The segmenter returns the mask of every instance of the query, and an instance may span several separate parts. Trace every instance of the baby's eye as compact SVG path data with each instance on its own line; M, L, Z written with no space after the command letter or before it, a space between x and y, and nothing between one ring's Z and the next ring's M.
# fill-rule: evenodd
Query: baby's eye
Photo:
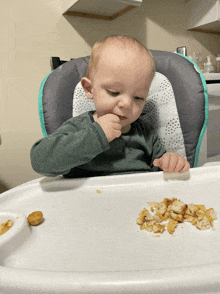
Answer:
M136 98L134 99L138 101L139 100L144 101L146 99L139 97L135 96L137 97L133 97Z
M115 92L107 90L108 93L112 96L117 96L121 93L119 92Z

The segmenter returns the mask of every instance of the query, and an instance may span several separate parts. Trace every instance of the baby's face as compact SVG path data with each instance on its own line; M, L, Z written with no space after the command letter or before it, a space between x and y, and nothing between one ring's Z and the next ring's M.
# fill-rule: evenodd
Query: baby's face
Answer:
M142 112L153 76L152 71L152 62L149 57L141 58L142 57L131 53L125 55L121 50L116 49L111 51L105 58L101 58L93 80L91 91L96 109L96 115L99 117L109 113L117 115L120 119L122 128L128 129L129 125L139 118Z

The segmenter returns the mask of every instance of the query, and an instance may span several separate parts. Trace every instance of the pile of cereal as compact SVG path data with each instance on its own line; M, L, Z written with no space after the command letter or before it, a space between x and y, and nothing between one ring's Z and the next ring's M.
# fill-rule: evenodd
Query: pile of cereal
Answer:
M214 229L213 221L217 219L217 214L212 207L207 210L204 205L199 205L191 204L187 205L176 198L168 199L169 198L164 198L163 202L150 202L146 203L150 206L150 211L155 214L153 215L145 208L140 212L136 222L140 227L141 230L145 230L149 232L158 233L163 233L166 226L168 233L173 234L176 228L178 223L189 222L193 225L200 230L206 230L210 228ZM162 223L165 221L169 222L166 224Z
M0 235L2 235L8 231L13 225L13 222L10 220L9 220L5 223L0 224Z

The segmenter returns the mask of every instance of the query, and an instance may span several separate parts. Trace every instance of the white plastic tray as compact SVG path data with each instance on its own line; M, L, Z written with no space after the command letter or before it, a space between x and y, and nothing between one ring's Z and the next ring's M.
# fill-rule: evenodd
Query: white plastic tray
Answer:
M85 179L41 178L27 183L10 190L0 195L0 221L1 214L12 214L16 218L16 214L20 216L20 224L15 223L17 232L16 237L12 231L13 227L6 233L0 237L0 293L32 293L49 293L127 293L220 293L220 166L208 166L190 169L188 178L183 176L177 179L165 180L163 172L91 178ZM159 238L153 237L152 233L140 230L136 223L139 212L146 206L149 201L161 201L165 198L175 197L186 203L203 204L208 208L213 208L217 213L218 219L214 221L215 231L199 231L189 223L180 224L172 236L166 230ZM41 224L35 227L30 227L24 220L32 211L43 211L44 219Z

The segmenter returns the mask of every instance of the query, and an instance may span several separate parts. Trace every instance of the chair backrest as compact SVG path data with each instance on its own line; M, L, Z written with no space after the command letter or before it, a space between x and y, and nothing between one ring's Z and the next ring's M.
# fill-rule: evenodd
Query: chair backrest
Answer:
M191 167L196 167L197 165L201 142L207 125L208 117L208 102L207 87L203 76L197 65L187 57L179 54L163 51L151 50L156 66L156 74L150 89L146 105L144 109L142 119L153 122L155 130L160 138L167 151L181 153L189 162ZM56 58L56 67L52 63L54 69L43 81L41 85L38 102L41 127L44 137L52 133L61 126L63 122L74 116L74 100L77 105L77 99L81 96L76 94L80 92L80 80L86 73L90 56L78 58L65 62ZM165 116L169 109L169 118ZM175 115L172 120L172 113ZM162 126L160 121L162 117ZM169 99L172 95L173 99ZM85 107L85 111L89 110ZM169 141L173 141L171 145ZM170 104L167 104L168 100Z

